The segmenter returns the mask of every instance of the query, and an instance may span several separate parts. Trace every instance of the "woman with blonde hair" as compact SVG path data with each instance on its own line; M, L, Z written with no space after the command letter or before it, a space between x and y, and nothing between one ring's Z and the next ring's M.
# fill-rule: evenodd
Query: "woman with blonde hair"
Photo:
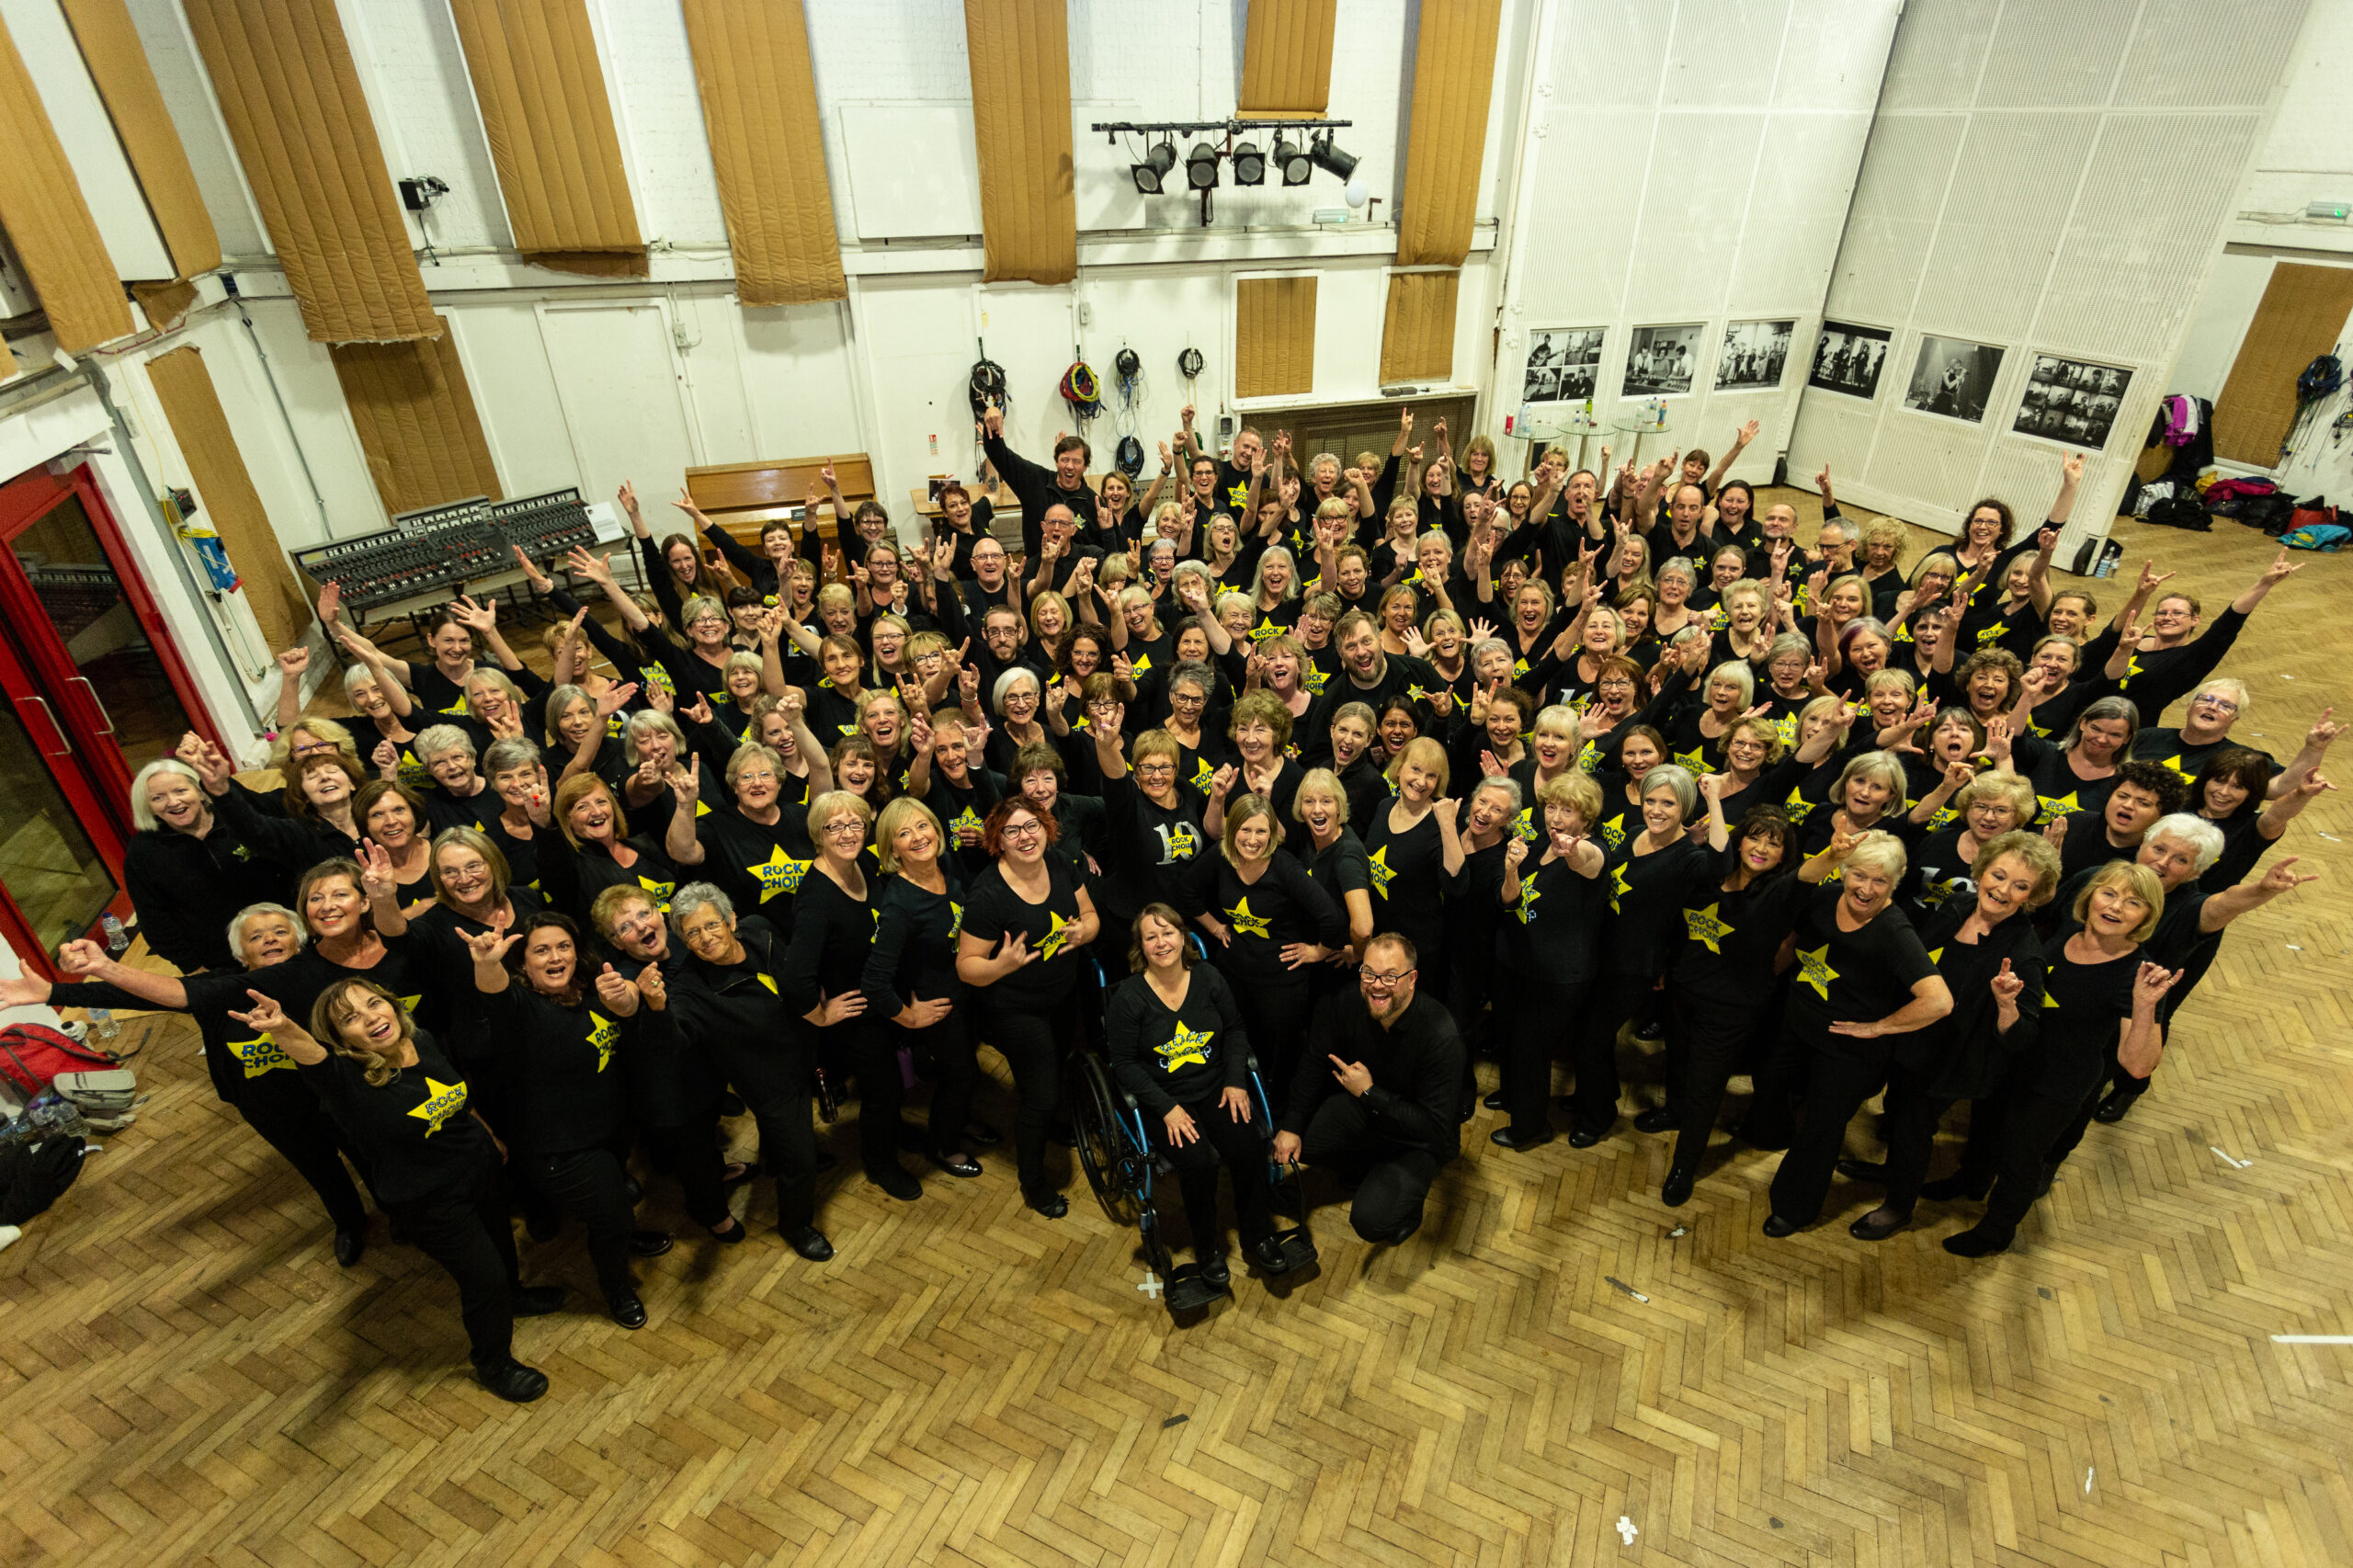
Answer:
M1508 1124L1490 1133L1492 1142L1519 1152L1548 1142L1555 1135L1549 1113L1552 1047L1583 1010L1593 979L1607 901L1603 851L1591 835L1601 807L1600 790L1588 776L1574 770L1548 781L1534 801L1539 832L1534 842L1513 835L1504 843L1497 901L1507 916L1502 923L1503 966L1496 975L1497 1028L1504 1055L1499 1107L1508 1113Z
M953 860L945 827L924 801L904 796L888 803L876 823L875 845L882 877L873 896L874 932L860 980L870 1015L891 1025L892 1056L929 1062L935 1084L924 1143L925 1156L949 1175L965 1179L982 1175L982 1165L961 1148L979 1077L975 1038L956 962L965 887Z
M1415 945L1423 991L1447 1000L1445 889L1462 866L1464 854L1457 829L1461 801L1444 798L1450 772L1444 747L1427 736L1413 739L1396 755L1388 770L1397 793L1385 807L1376 809L1365 840L1378 930L1402 934Z

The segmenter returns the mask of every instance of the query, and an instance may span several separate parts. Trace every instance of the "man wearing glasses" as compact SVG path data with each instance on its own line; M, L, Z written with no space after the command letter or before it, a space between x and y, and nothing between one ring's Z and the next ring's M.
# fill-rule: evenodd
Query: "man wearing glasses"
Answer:
M1277 1162L1327 1168L1355 1192L1349 1217L1358 1234L1370 1244L1402 1244L1421 1226L1427 1194L1440 1166L1460 1153L1457 1104L1464 1066L1463 1047L1451 1016L1441 1002L1416 997L1417 956L1412 942L1395 934L1376 935L1364 949L1357 996L1334 995L1320 1007L1273 1143Z

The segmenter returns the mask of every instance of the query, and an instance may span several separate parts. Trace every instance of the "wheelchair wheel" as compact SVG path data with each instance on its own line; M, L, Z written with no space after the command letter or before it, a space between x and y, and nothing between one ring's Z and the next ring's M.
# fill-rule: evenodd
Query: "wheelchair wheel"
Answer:
M1142 1218L1144 1173L1142 1163L1151 1156L1136 1146L1134 1134L1124 1122L1120 1098L1110 1085L1101 1060L1089 1051L1074 1053L1068 1070L1068 1102L1071 1109L1075 1153L1106 1216L1115 1226L1136 1226Z

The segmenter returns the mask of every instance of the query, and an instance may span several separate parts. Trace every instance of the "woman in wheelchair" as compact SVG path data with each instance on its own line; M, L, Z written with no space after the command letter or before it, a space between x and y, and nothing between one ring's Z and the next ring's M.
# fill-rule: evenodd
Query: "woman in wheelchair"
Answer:
M1146 906L1134 924L1131 962L1141 971L1112 991L1106 1023L1110 1064L1120 1085L1142 1106L1155 1145L1175 1167L1192 1238L1195 1263L1203 1280L1222 1291L1231 1281L1218 1212L1218 1172L1221 1163L1231 1171L1242 1240L1252 1259L1269 1274L1283 1272L1286 1261L1274 1234L1264 1129L1252 1125L1253 1107L1247 1085L1247 1038L1233 990L1214 967L1197 968L1182 918L1176 909L1158 902Z

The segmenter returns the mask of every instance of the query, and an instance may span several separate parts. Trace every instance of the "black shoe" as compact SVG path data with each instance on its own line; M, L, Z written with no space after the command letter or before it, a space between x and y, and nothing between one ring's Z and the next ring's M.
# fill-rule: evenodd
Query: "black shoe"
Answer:
M631 1234L629 1245L630 1254L634 1257L648 1258L662 1256L672 1250L672 1239L666 1233L654 1230L634 1230Z
M1393 1245L1402 1244L1417 1233L1423 1222L1419 1216L1403 1224L1388 1235L1381 1239L1384 1244Z
M1698 1173L1695 1167L1678 1165L1671 1168L1662 1186L1661 1198L1664 1204L1669 1207L1680 1207L1693 1196Z
M1854 1221L1849 1228L1850 1234L1857 1239L1868 1242L1878 1242L1890 1237L1908 1225L1910 1218L1909 1212L1882 1221L1877 1218L1883 1210L1874 1210Z
M1571 1147L1579 1150L1594 1147L1608 1137L1614 1129L1614 1122L1612 1127L1598 1130L1573 1129L1568 1139Z
M1645 1041L1656 1041L1663 1039L1663 1025L1654 1018L1643 1023L1635 1028L1633 1034L1635 1039Z
M1640 1113L1634 1119L1633 1125L1637 1131L1648 1134L1653 1134L1677 1131L1681 1119L1678 1114L1668 1106L1661 1105Z
M755 1163L731 1162L722 1171L722 1187L730 1189L752 1179L757 1173Z
M1490 1135L1491 1142L1504 1148L1516 1151L1529 1150L1549 1142L1556 1136L1555 1131L1548 1127L1539 1131L1525 1133L1517 1132L1509 1127L1495 1130Z
M1274 1236L1267 1236L1249 1245L1246 1250L1261 1273L1271 1276L1286 1272L1288 1267L1280 1243Z
M1982 1200L1990 1189L1991 1182L1976 1183L1958 1172L1951 1176L1925 1183L1920 1187L1920 1197L1938 1201L1949 1201L1957 1199Z
M1486 1109L1494 1111L1504 1111L1506 1108L1501 1089L1486 1095L1481 1102Z
M732 1228L726 1231L710 1230L709 1233L713 1240L728 1245L739 1244L747 1239L748 1230L741 1221L731 1219L730 1223Z
M1220 1251L1198 1258L1200 1277L1208 1283L1222 1290L1230 1290L1231 1273L1226 1255Z
M1023 1190L1024 1200L1028 1207L1050 1219L1060 1219L1068 1213L1068 1202L1062 1193L1049 1188L1025 1187Z
M868 1180L895 1199L909 1201L918 1199L922 1192L920 1180L895 1162L887 1165L866 1172Z
M1458 1106L1458 1123L1466 1123L1475 1115L1479 1108L1480 1102L1475 1091L1465 1091L1461 1096Z
M2102 1098L2094 1110L2094 1119L2101 1123L2114 1124L2123 1119L2144 1090L2140 1088L2130 1089L2117 1088Z
M1882 1187L1888 1184L1888 1166L1884 1164L1843 1157L1836 1162L1835 1169L1838 1175L1851 1179Z
M362 1258L366 1244L366 1233L364 1223L359 1227L337 1230L333 1245L334 1255L339 1266L347 1268L354 1267Z
M1998 1238L1978 1227L1972 1227L1944 1238L1941 1244L1949 1253L1964 1257L1979 1257L2000 1253L2009 1246L2009 1238Z
M983 1175L983 1167L978 1161L961 1151L946 1152L927 1152L926 1156L935 1165L953 1176L963 1178L973 1178Z
M1784 1239L1797 1233L1799 1227L1777 1213L1769 1215L1760 1227L1761 1233L1769 1239Z
M1001 1141L1001 1134L993 1125L976 1119L969 1122L964 1131L965 1142L983 1147L994 1146Z
M821 1262L830 1260L835 1255L834 1248L823 1233L812 1226L804 1226L798 1229L784 1232L786 1239L799 1256L809 1261Z
M632 1291L617 1294L608 1298L608 1310L614 1321L626 1329L633 1330L642 1327L648 1319L642 1300Z
M484 1388L497 1396L511 1403L527 1403L535 1401L546 1392L550 1382L544 1374L510 1358L501 1366L488 1369L477 1367L474 1374Z
M537 1317L554 1313L561 1309L568 1292L565 1287L555 1285L517 1287L510 1292L511 1315L517 1318Z

